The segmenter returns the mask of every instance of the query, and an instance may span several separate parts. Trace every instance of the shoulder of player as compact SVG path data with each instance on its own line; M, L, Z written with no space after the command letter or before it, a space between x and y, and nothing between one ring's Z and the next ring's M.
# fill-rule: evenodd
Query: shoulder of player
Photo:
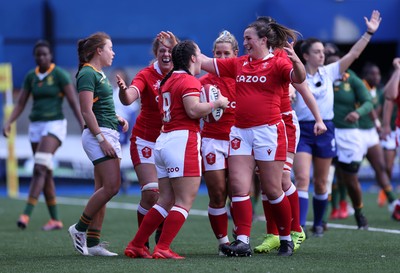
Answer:
M35 68L30 69L28 72L27 72L25 77L32 77L32 76L36 75L35 70Z
M220 81L221 78L214 74L208 73L204 75L199 78L200 82L204 85L205 84L213 84L217 81Z
M160 73L156 68L155 68L153 64L139 70L135 76L135 78L138 77L142 77L147 80L150 79L155 79L153 78L161 79L165 76L161 74Z
M62 77L66 77L70 78L70 73L65 69L61 67L56 65L54 68L54 71L53 69L52 74L56 75L58 78L58 76Z
M200 92L202 84L201 83L197 78L191 75L184 73L186 74L181 74L181 77L175 82L179 87L184 93L188 91L189 90L196 90L199 92Z

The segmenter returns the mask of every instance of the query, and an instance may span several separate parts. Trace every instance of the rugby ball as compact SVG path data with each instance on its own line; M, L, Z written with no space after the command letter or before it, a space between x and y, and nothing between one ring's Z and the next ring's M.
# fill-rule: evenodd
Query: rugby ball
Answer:
M200 102L212 102L218 99L219 91L219 89L215 86L210 84L206 84L202 86L200 94ZM212 123L212 122L216 122L222 117L223 113L223 109L221 108L215 108L211 113L204 117L203 116L204 121Z

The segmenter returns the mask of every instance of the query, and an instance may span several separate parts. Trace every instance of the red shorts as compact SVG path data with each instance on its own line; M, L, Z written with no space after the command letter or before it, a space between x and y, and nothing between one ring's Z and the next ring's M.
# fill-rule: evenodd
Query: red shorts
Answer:
M131 140L130 149L131 159L134 166L136 166L142 163L144 163L155 164L154 154L154 150L155 142L148 141L140 138L141 137L132 136Z
M294 110L293 110L289 112L282 113L282 120L284 121L286 129L287 143L287 151L290 153L296 153L297 147L300 137L300 129L298 119L296 114Z

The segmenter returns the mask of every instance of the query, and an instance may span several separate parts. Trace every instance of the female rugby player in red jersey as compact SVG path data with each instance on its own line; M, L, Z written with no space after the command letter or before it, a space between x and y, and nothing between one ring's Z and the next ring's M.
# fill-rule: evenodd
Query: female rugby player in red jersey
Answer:
M141 187L141 199L138 206L137 215L138 225L140 226L144 217L156 202L158 198L158 181L154 158L154 148L157 137L159 136L162 124L161 117L157 104L158 96L158 89L161 81L164 77L172 68L172 64L171 55L172 47L168 47L162 44L156 36L153 42L152 48L155 59L150 65L138 72L128 87L123 79L117 74L117 81L120 88L119 95L121 102L125 105L129 105L140 98L141 104L141 110L132 131L130 139L131 143L130 147L131 159ZM156 234L156 243L161 232L162 225L161 224ZM129 255L129 251L125 254Z
M207 186L209 198L208 214L210 223L214 233L218 241L220 250L222 244L229 244L228 231L228 214L225 206L228 195L228 168L227 159L229 151L229 132L234 123L235 95L235 80L227 77L219 77L214 74L209 73L201 77L200 80L203 85L210 84L217 86L223 96L228 98L229 104L222 117L218 122L211 123L205 122L201 131L202 141L201 149L203 161L203 176ZM229 58L236 57L238 53L238 43L235 37L229 32L225 30L218 37L214 42L213 53L215 58Z
M200 48L192 41L183 41L175 46L172 51L173 69L166 76L160 84L160 91L159 108L162 113L163 124L161 133L156 142L155 149L155 159L159 181L160 194L157 204L153 206L145 217L134 238L125 249L130 251L130 258L179 259L185 258L170 250L170 245L184 223L197 193L201 180L200 129L200 118L209 114L217 107L227 108L228 99L220 94L216 101L208 103L200 103L200 96L201 82L193 75L198 75L201 70ZM148 238L164 220L164 226L161 235L152 255L144 245Z
M290 235L291 223L291 210L289 201L282 189L282 171L286 157L287 148L285 126L282 120L280 107L283 88L291 82L300 83L305 80L305 69L287 39L296 40L296 32L276 23L266 24L256 21L246 28L244 34L244 46L248 54L242 57L226 59L212 59L203 55L202 69L215 74L236 79L236 96L235 125L231 128L230 139L229 172L234 216L237 236L237 240L230 245L225 245L220 249L228 256L247 256L252 255L249 240L252 220L251 205L249 194L254 168L258 166L260 173L261 187L271 204L272 211L278 226L280 237L280 246L278 255L285 256L292 255L294 246ZM276 57L269 52L270 48L284 48L287 52L288 58Z
M282 119L285 124L287 141L288 143L287 157L285 161L282 177L282 188L289 200L291 207L292 215L291 232L291 236L294 243L294 250L297 250L302 242L307 238L300 224L299 198L297 190L291 179L291 172L293 161L300 135L300 129L296 113L291 106L290 89L294 91L292 85L284 86L281 104L281 109ZM265 193L262 193L262 201L266 223L266 234L262 243L253 249L257 253L268 253L274 249L278 249L280 245L279 232L275 220L271 211L271 206ZM293 84L300 93L315 118L314 134L319 135L323 133L327 130L325 125L321 117L317 103L306 83L304 82L300 84ZM280 57L287 58L286 50L278 49L270 50L275 56ZM261 16L256 19L266 24L277 22L269 16Z

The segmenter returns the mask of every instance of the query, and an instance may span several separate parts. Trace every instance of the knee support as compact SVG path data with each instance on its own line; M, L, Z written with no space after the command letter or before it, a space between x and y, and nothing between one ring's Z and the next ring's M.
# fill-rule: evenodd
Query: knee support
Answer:
M346 164L348 163L337 162L338 166L339 167L344 171L351 174L354 174L358 173L361 163L359 162L353 162Z
M285 172L289 172L290 173L292 169L293 163L293 159L289 157L287 157L285 162L284 165L283 171Z
M147 184L142 187L141 190L142 192L146 191L150 191L159 192L158 183L159 182L151 182Z
M36 152L34 156L34 160L35 164L38 164L46 166L49 170L53 170L53 162L52 157L53 159L53 154L49 153L41 152Z

